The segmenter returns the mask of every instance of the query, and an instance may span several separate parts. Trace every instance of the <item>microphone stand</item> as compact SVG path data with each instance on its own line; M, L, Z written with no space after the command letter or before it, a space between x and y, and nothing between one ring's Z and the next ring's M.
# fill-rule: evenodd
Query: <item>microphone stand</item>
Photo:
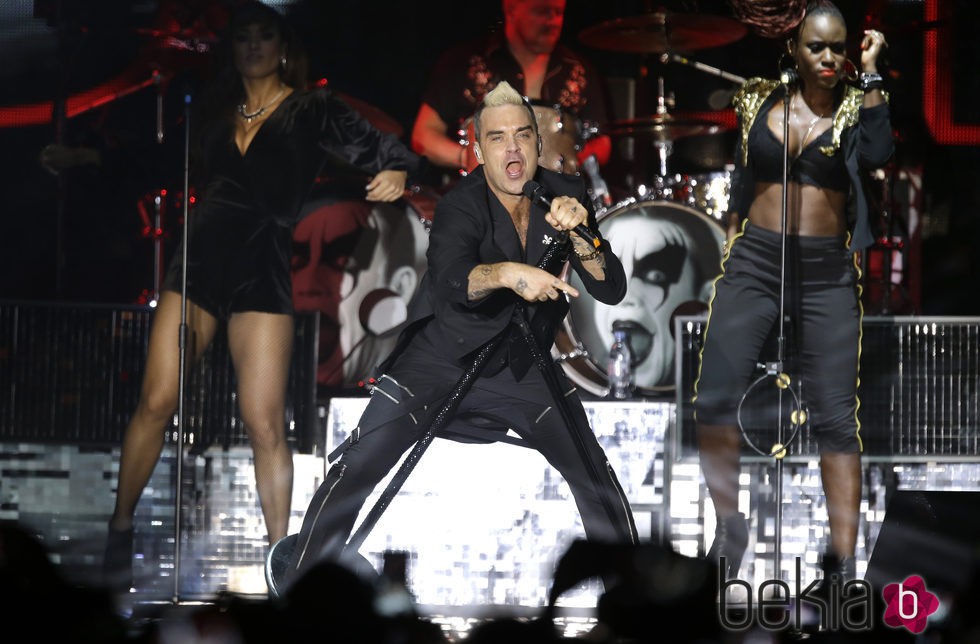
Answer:
M164 269L163 262L163 243L164 239L163 230L163 199L166 193L162 190L158 190L154 198L154 218L150 236L153 244L153 280L151 298L152 305L156 306L159 302ZM156 90L156 141L158 145L163 145L165 139L164 124L164 106L163 102L165 90L163 77L159 70L154 70L152 76ZM184 193L185 203L187 196L187 184L185 180Z
M191 97L189 93L185 95L185 131L184 156L182 246L181 303L181 321L179 329L179 369L177 419L176 479L174 517L174 544L173 603L177 605L180 601L181 531L182 483L182 463L184 447L184 404L187 331L187 273L189 230L188 222L189 206L189 160L190 138L190 113Z
M658 175L665 183L667 176L667 165L668 159L672 152L672 142L667 139L665 135L655 137L654 146L656 150L658 163ZM664 118L667 112L664 83L664 79L661 75L658 79L658 90L656 114L657 117ZM666 182L665 185L658 187L666 187Z
M434 415L428 429L416 443L377 500L375 504L360 525L353 533L344 547L345 553L356 553L385 510L399 490L435 436L449 424L463 398L480 375L487 361L497 347L504 341L511 329L508 325L480 348L470 365L460 377L455 386ZM554 239L538 262L537 267L545 270L560 253L567 240L567 236Z
M781 209L780 292L777 349L777 358L775 363L767 368L767 374L777 374L777 387L780 379L787 377L782 371L785 352L784 320L786 281L786 248L788 229L788 185L789 159L789 126L791 91L791 76L787 73L780 76L785 90L783 105L784 114L783 123L783 159ZM783 424L782 413L777 415L777 434L774 449L782 450L774 454L776 471L775 480L774 551L774 579L781 579L781 568L782 550L781 546L782 524L783 460L786 453L782 445ZM779 389L778 410L782 410L782 389ZM792 386L789 382L784 381L785 386Z
M351 534L341 550L341 559L356 569L366 572L374 568L358 551L425 452L438 433L447 427L454 417L459 405L474 383L478 379L491 355L510 333L512 328L508 325L478 349L473 359L439 407L431 415L428 427L404 458L392 477L362 521ZM298 544L304 536L302 532L298 534L288 535L272 546L266 561L265 572L271 595L279 596L286 573L285 568L291 565L292 554L298 546L306 548L312 535L305 535L305 544ZM567 241L567 235L554 238L538 262L537 267L545 270L560 254ZM328 458L339 454L338 447Z
M782 555L781 541L782 537L782 505L784 458L787 454L789 444L794 440L806 418L800 398L794 390L789 375L783 372L785 353L785 333L784 328L786 280L786 249L788 229L788 185L789 159L789 124L791 87L796 81L794 70L782 70L780 79L784 89L783 112L783 159L781 217L780 286L777 350L776 361L764 363L765 373L754 381L743 395L738 407L738 425L747 443L758 453L775 459L774 493L775 499L774 532L774 579L781 579L780 570ZM777 406L781 412L783 403L783 392L787 391L793 396L795 407L790 419L796 427L784 444L783 436L783 417L781 413L777 414L776 441L768 452L757 448L745 431L741 416L742 406L750 392L763 381L773 376L778 392Z
M669 58L674 62L690 66L703 72L718 76L724 79L740 85L746 81L746 78L700 62L689 59L676 53L672 53Z

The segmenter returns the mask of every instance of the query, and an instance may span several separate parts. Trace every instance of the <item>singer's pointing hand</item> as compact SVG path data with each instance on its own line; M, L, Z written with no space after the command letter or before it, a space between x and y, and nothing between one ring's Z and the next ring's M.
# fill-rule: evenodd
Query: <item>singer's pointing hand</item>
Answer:
M529 302L555 300L563 293L571 297L579 296L579 291L566 282L539 268L518 263L507 263L509 274L507 278L513 291Z

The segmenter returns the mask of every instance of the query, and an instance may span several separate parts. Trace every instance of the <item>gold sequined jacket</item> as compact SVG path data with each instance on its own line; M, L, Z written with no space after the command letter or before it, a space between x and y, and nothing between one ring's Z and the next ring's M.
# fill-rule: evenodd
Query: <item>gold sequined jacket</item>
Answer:
M880 105L870 108L863 108L863 94L859 89L847 86L833 114L832 145L821 147L820 151L829 156L840 156L850 177L854 208L849 214L852 250L861 250L874 242L862 176L865 172L881 167L887 163L895 149L887 100ZM733 96L733 103L738 119L738 135L729 211L743 216L748 213L755 195L755 179L752 161L748 153L749 133L756 124L757 116L766 114L773 104L782 98L786 92L779 81L760 78L749 78ZM767 127L762 118L759 127Z

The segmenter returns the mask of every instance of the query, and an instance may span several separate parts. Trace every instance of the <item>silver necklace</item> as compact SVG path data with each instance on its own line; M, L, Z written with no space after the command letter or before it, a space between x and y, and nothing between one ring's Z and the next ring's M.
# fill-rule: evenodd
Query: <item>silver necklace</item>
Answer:
M266 110L274 104L285 92L285 87L281 87L280 91L265 105L259 108L257 111L249 113L246 110L246 103L238 104L237 109L240 116L248 123L264 114Z
M805 149L808 140L812 132L819 120L826 117L820 115L815 115L813 119L810 123L800 144L799 151L796 156L799 157ZM791 100L795 100L798 94L794 94ZM793 110L793 115L797 117L797 110Z

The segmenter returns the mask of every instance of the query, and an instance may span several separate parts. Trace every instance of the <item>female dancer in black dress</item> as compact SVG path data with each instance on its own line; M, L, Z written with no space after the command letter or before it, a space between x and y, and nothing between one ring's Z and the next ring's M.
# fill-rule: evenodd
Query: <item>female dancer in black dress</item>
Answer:
M285 429L285 394L294 332L289 269L292 231L303 204L327 158L339 158L368 175L365 198L370 201L394 201L403 196L407 175L418 170L418 158L393 136L381 133L325 88L306 90L306 63L299 43L283 16L260 2L239 5L230 18L224 56L205 98L195 158L195 185L199 186L199 202L189 215L186 282L187 364L196 361L214 337L219 324L226 324L229 347L237 381L239 409L253 450L256 484L270 544L286 536L291 502L293 467ZM104 566L108 586L127 589L132 583L133 518L136 506L161 454L165 431L178 404L179 332L181 324L182 252L176 254L170 266L153 322L140 398L123 439L115 507L110 521Z

